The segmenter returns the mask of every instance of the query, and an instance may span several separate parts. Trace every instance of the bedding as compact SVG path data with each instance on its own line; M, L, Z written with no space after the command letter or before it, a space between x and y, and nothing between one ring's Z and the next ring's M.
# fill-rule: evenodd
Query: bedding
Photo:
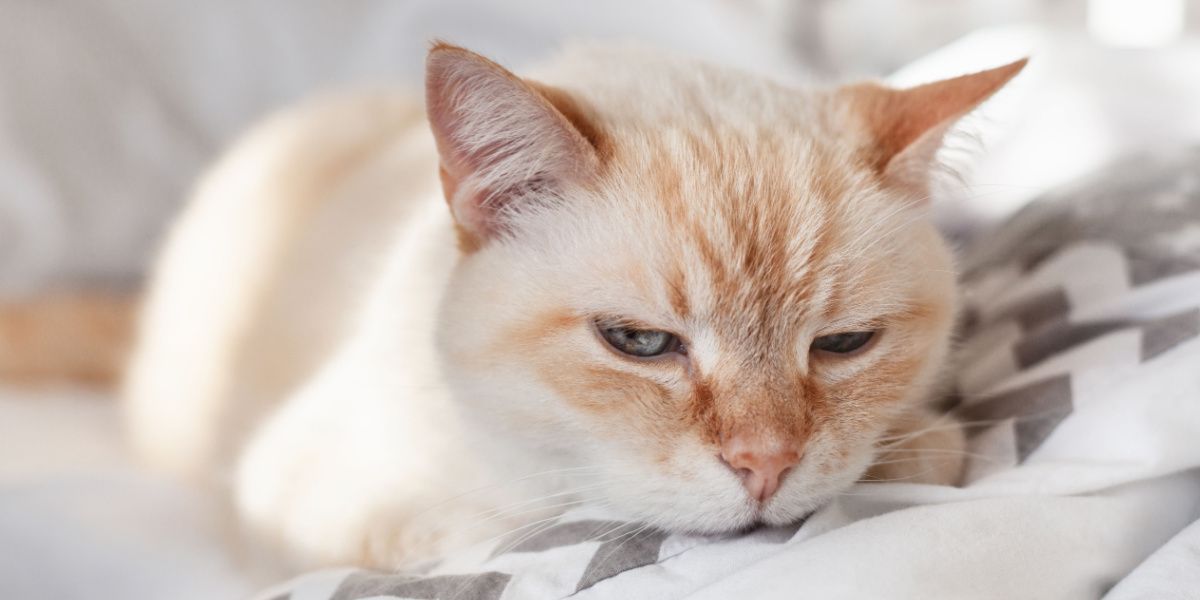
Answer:
M899 481L859 483L796 525L725 536L668 534L591 509L577 510L435 562L394 574L342 569L314 572L262 592L262 600L598 598L1152 598L1191 597L1200 591L1200 289L1200 147L1131 158L1038 200L965 250L963 335L953 381L952 411L971 426L967 472L962 487L926 486Z

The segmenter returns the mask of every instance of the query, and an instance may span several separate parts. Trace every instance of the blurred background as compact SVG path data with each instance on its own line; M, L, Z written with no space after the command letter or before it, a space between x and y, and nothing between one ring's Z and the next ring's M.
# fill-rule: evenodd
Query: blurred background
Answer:
M1033 59L1025 73L965 125L970 134L946 154L963 176L939 200L939 217L952 233L962 237L1009 214L1031 198L1125 154L1200 142L1200 0L609 0L598 2L539 0L207 0L10 0L0 4L0 300L18 299L64 288L136 289L167 224L200 171L249 124L283 105L329 88L397 86L419 91L424 50L433 37L467 46L517 70L536 63L570 40L626 39L753 70L795 84L826 84L857 77L883 77L898 84L912 84L990 67L1028 55ZM112 402L104 392L69 389L27 391L5 388L0 393L0 598L209 598L243 596L258 583L218 546L220 516L199 497L136 472L121 452Z
M995 217L1036 191L1072 177L1122 152L1200 138L1200 0L609 0L603 3L530 0L357 0L330 2L279 0L148 1L144 0L19 0L0 4L0 293L21 294L82 281L129 285L137 281L164 226L200 169L256 118L316 91L345 86L419 86L424 49L434 36L465 45L516 69L539 60L569 39L633 39L803 83L886 76L904 84L984 68L1028 53L1034 57L1018 88L985 115L984 153L967 178L971 193L983 196L969 210Z

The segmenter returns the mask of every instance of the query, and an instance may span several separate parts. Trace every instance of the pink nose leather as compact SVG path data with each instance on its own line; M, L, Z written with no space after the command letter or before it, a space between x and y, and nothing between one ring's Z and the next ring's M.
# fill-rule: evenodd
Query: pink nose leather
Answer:
M776 443L764 443L751 437L736 435L726 440L722 445L721 457L741 478L744 486L751 497L763 504L772 497L778 489L782 478L790 468L799 462L800 453L785 445Z

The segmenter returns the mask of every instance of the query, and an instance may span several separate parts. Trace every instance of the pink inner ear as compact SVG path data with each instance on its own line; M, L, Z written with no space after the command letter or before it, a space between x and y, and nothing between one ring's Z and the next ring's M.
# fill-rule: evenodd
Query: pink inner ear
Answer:
M427 60L426 88L428 116L441 157L444 192L456 221L468 233L481 239L489 238L502 230L505 215L519 208L512 203L545 195L568 181L588 176L594 171L597 160L595 150L572 124L536 89L492 61L460 48L440 44L432 49Z

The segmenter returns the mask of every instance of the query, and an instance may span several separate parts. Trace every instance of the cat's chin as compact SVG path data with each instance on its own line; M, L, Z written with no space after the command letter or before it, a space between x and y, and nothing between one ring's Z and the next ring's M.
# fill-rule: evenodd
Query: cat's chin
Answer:
M762 527L783 527L802 522L818 509L831 501L835 494L812 498L782 498L762 505L747 498L744 502L728 506L707 508L700 510L666 510L662 511L636 510L626 512L632 520L647 523L669 532L693 535L722 535L743 533Z
M769 505L760 511L755 526L780 527L792 525L805 521L814 513L832 500L832 495L807 504L808 508L797 510L791 508L783 509L774 509Z
M654 519L660 528L675 533L695 535L716 535L743 534L764 527L784 527L803 522L825 502L820 502L817 507L799 512L779 510L772 510L768 507L748 507L743 514L735 518L718 521L691 518L687 515L681 515L679 521L663 523L663 518Z

